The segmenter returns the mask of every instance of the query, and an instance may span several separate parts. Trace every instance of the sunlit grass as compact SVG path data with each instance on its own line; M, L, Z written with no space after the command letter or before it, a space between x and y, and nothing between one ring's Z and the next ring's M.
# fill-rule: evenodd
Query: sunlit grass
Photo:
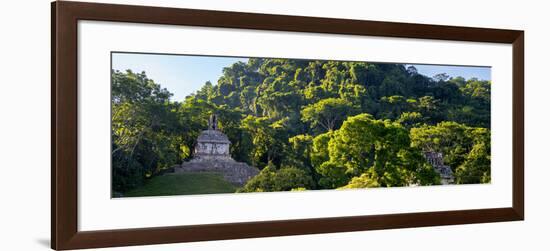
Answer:
M232 193L236 191L237 187L223 179L222 175L218 173L206 172L195 173L170 174L154 177L147 181L145 185L125 193L123 197L159 196L176 195L210 194L221 193Z

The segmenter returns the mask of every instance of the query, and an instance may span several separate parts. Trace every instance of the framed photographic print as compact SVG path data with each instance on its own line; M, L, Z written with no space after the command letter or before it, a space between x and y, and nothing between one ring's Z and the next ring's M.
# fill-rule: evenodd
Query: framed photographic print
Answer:
M70 249L352 231L521 220L524 216L523 183L524 140L523 115L524 31L214 11L58 1L52 6L52 249Z

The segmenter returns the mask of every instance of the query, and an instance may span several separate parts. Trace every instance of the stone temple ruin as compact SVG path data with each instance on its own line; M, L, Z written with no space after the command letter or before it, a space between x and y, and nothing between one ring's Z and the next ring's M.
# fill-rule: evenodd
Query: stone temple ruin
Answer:
M193 153L193 157L190 161L182 163L179 167L175 168L175 173L186 172L216 172L221 173L226 181L241 186L245 184L250 179L259 173L259 170L244 163L235 161L230 154L230 145L231 143L226 135L217 129L217 119L216 115L212 115L209 120L208 125L208 129L201 132L197 139L197 142Z
M439 152L427 151L429 152L424 152L424 155L428 163L432 165L436 171L440 176L441 180L442 185L454 184L454 178L455 178L452 170L450 166L444 165L443 160L443 154Z

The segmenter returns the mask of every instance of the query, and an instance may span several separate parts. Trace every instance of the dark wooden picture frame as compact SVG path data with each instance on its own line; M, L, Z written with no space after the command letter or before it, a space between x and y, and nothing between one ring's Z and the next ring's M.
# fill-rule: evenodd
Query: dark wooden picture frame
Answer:
M198 241L337 232L491 222L523 220L524 216L524 31L415 24L275 15L183 9L58 1L51 4L51 62L52 66L51 81L51 155L51 247L58 250ZM375 36L481 42L512 44L513 48L513 207L499 208L361 216L218 224L97 231L78 231L77 202L77 127L77 24L78 20L87 20L230 28Z

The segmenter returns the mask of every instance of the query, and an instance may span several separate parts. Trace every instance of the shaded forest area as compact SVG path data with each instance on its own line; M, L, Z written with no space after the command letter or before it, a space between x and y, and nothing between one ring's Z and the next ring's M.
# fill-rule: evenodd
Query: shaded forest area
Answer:
M430 78L418 73L414 67L401 64L277 59L255 59L225 67L216 85L208 82L182 102L170 101L171 93L142 73L112 71L112 183L114 192L124 192L142 185L150 177L161 174L173 165L190 159L197 135L207 127L207 119L213 112L219 117L219 127L229 138L232 143L230 151L233 158L258 168L262 172L237 191L243 192L404 186L439 184L439 176L423 156L424 151L443 152L445 164L453 169L458 184L490 182L490 81L449 77L443 73Z

